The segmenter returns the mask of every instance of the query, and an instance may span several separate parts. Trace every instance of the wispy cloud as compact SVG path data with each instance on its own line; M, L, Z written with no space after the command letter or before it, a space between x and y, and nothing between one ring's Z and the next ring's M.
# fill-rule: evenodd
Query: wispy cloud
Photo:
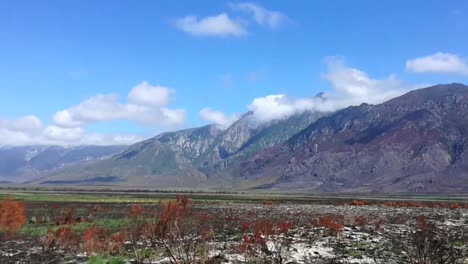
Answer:
M180 18L175 21L175 26L181 30L195 36L227 36L240 37L246 35L247 31L242 23L231 18L225 13L220 13L222 14L200 18L193 16L187 16Z
M406 70L417 73L440 73L451 74L468 75L468 59L459 57L458 55L450 53L437 52L437 53L430 55L409 60L406 63Z
M274 29L287 22L290 20L286 15L278 11L269 10L255 3L251 2L245 2L241 3L229 3L229 6L234 10L240 11L245 13L251 16L254 21L260 25L268 27Z

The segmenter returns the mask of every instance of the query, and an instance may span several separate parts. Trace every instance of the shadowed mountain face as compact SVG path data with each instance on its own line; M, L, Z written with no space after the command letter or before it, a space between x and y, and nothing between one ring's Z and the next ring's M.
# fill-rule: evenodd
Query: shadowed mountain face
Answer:
M410 92L379 105L362 104L328 114L307 112L274 122L259 124L252 121L252 113L248 113L226 130L221 130L213 125L162 134L134 145L112 158L90 164L86 164L55 171L37 183L67 182L73 184L105 179L114 184L151 187L190 187L240 189L271 189L289 191L339 192L344 191L377 192L468 192L468 87L460 84L435 86Z
M45 173L61 168L84 162L89 162L109 157L125 149L125 146L90 146L70 147L68 148L56 146L26 146L22 147L6 147L0 148L0 181L11 182L22 182L34 179Z
M255 156L241 164L240 174L246 181L272 176L276 179L259 187L286 190L329 191L403 192L468 192L468 155L466 151L468 146L468 87L460 84L435 86L411 92L382 104L373 106L365 104L354 107L350 107L318 120L282 144L270 149L258 152Z

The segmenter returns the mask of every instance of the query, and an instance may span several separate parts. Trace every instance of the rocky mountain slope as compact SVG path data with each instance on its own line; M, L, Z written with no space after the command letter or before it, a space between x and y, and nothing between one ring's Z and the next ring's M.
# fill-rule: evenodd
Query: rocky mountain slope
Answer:
M228 171L232 168L236 170L237 168L230 165L244 160L259 150L283 142L315 120L324 115L323 113L306 112L294 116L287 119L259 124L252 119L252 113L245 114L236 122L224 131L213 125L208 125L203 127L165 133L131 146L126 150L112 158L91 164L86 164L53 172L47 177L37 183L59 184L78 183L87 183L96 179L106 179L108 183L137 186L178 187L210 187L222 185L231 180L234 172ZM224 174L218 178L219 173ZM214 174L218 177L210 177Z
M413 91L378 105L365 104L354 106L332 113L319 113L307 112L282 120L260 124L253 121L252 113L246 114L226 130L221 130L213 125L162 134L134 145L112 158L90 164L79 165L55 171L36 183L60 184L81 184L96 181L129 186L160 187L185 187L239 189L268 189L288 191L347 192L468 192L468 86L460 84L448 84L435 86Z
M468 87L460 84L440 85L413 91L379 105L363 105L350 107L318 120L282 144L260 152L241 164L240 176L247 181L254 181L259 178L270 177L275 179L257 188L262 188L286 190L321 191L410 192L468 192Z
M126 146L91 146L69 147L68 148L57 146L23 146L19 147L4 147L0 148L0 181L5 182L22 182L34 179L48 172L82 162L90 162L96 160L103 159L124 150Z

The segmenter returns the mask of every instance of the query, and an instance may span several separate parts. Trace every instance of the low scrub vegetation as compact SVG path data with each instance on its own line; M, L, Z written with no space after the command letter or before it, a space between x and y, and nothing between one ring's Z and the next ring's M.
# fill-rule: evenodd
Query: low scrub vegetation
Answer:
M29 212L29 224L24 203L10 197L0 201L0 232L5 243L0 249L0 262L16 258L31 263L53 262L64 259L80 259L89 263L148 263L155 261L178 264L209 263L348 263L406 263L421 264L464 263L467 257L467 211L465 205L451 204L424 206L412 203L394 202L370 203L366 201L352 201L347 205L278 205L269 201L246 205L195 204L186 196L177 196L175 200L153 204L89 205L82 207L65 208L56 204L50 206L46 204ZM14 247L6 247L11 243L22 240L29 241L30 245L41 248L34 253L28 253L29 259L15 251ZM34 232L35 228L47 231ZM35 253L37 258L31 258Z

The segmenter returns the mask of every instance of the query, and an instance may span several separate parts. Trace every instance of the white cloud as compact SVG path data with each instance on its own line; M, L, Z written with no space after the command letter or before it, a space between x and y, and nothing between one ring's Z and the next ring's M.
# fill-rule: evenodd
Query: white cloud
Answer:
M274 29L278 27L288 21L289 19L287 16L277 11L272 11L265 8L257 4L250 2L245 2L243 3L230 3L229 6L234 9L244 12L252 16L253 20L260 25L269 27Z
M74 118L72 115L71 111L67 110L62 110L57 112L56 112L53 118L54 123L60 126L65 127L77 127L83 124L78 120L74 120Z
M297 99L290 98L285 94L270 95L254 99L248 108L253 114L253 120L257 122L265 122L287 118L294 114L306 111L334 111L352 105L358 105L364 102L374 104L379 103L402 94L411 88L406 86L392 75L384 79L373 79L364 72L354 68L348 67L342 60L335 58L328 58L326 62L328 69L326 74L324 74L324 78L330 82L332 90L320 96Z
M68 128L51 125L44 127L43 128L42 123L36 116L25 116L14 120L0 119L0 145L16 146L27 145L128 145L145 139L141 136L133 135L108 134L88 133L81 127L76 127Z
M53 117L54 124L61 127L77 127L85 125L89 123L118 120L125 120L155 127L161 126L166 127L176 127L182 124L185 120L185 110L179 109L171 109L167 108L171 94L175 92L167 87L153 86L145 82L143 82L132 89L129 93L127 103L123 104L118 102L118 95L96 95L73 107L59 111Z
M14 130L2 127L0 127L0 145L26 145L35 144L39 143L37 142L32 138L30 134L26 132Z
M195 36L231 36L238 37L246 35L247 33L246 29L240 21L236 21L232 19L225 13L221 13L221 14L213 16L209 16L201 18L197 18L196 16L188 16L180 18L175 21L175 26L180 29L186 32Z
M170 100L170 95L175 92L175 91L166 87L158 86L152 86L146 82L142 82L142 83L134 87L130 92L128 96L128 100L130 103L138 105L139 104L143 105L156 106L156 107L163 106L168 104Z
M17 120L0 119L0 128L7 129L14 131L26 131L30 132L39 130L42 126L42 124L41 120L37 117L33 115L29 115L16 119Z
M372 104L381 103L387 100L402 94L412 88L404 84L393 75L391 75L383 79L373 79L366 73L358 69L348 67L341 59L333 58L328 58L326 62L328 69L327 73L323 77L331 83L332 91L328 94L326 94L327 98L326 102L322 106L323 108L333 110L351 105L356 105L364 102Z
M468 59L461 58L456 54L437 52L437 53L430 55L413 59L406 62L406 69L413 72L420 73L442 73L455 74L468 75Z
M42 134L46 140L47 139L51 141L56 141L71 142L80 140L84 135L85 133L84 129L80 127L69 128L65 128L52 125L51 126L47 126L42 133Z
M227 128L238 119L238 115L226 116L223 112L214 110L210 108L206 107L201 110L199 114L200 114L201 119L210 123L216 124L220 129L225 129Z
M296 113L302 112L308 110L312 110L314 107L314 98L294 100L283 94L278 94L276 95L269 95L264 97L256 98L253 101L249 106L248 109L253 112L253 120L260 122L267 122L273 120L285 119L291 116Z
M86 131L86 125L91 123L123 120L137 123L153 127L175 127L181 125L185 120L185 110L168 108L170 97L175 91L165 87L153 86L146 82L142 82L130 90L126 103L119 103L117 95L96 95L73 107L56 112L50 125L44 126L39 118L33 115L21 117L15 120L5 119L0 119L0 145L33 145L37 144L44 145L127 145L145 139L141 136L129 134L114 134L90 133Z

